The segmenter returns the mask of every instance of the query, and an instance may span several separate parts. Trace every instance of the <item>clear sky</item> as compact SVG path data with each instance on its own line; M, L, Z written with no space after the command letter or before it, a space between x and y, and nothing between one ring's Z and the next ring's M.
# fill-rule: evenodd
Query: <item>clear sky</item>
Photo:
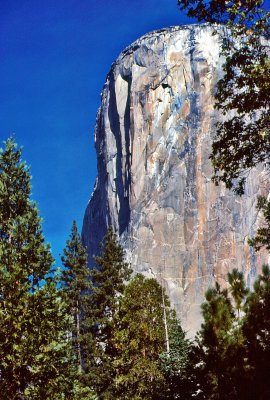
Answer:
M188 23L188 19L178 11L177 0L44 0L0 0L0 143L15 131L15 140L24 148L23 157L31 167L33 190L33 199L37 201L41 215L44 220L44 231L47 241L51 243L54 256L58 260L70 231L72 220L75 219L81 229L84 212L92 191L96 173L96 160L93 135L96 112L100 102L100 93L107 74L113 61L125 47L142 35L153 30L173 25Z
M73 219L77 220L78 225L81 229L84 212L92 191L96 173L96 160L93 135L96 112L100 102L100 93L107 74L113 61L125 47L142 35L150 31L172 25L187 24L188 20L177 10L177 0L113 0L0 0L0 139L1 143L14 132L16 141L24 148L23 157L31 167L33 190L33 198L37 203L44 222L43 226L46 240L51 243L54 256L59 261L58 255L62 250L68 237Z

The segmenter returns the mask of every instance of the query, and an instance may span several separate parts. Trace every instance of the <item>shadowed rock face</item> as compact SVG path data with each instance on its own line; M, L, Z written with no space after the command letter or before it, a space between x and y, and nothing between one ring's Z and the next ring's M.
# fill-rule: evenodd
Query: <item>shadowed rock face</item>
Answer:
M95 140L98 163L98 175L93 194L86 210L82 235L90 256L95 254L108 226L112 225L118 233L134 270L156 278L163 283L184 327L192 334L200 325L200 307L205 290L217 280L225 285L227 272L236 267L243 271L249 283L253 281L259 267L266 260L266 254L254 254L247 244L247 238L255 233L258 217L255 207L257 194L268 194L268 181L263 169L253 171L248 178L245 196L238 198L222 186L216 187L211 181L212 169L209 157L215 122L219 116L213 105L213 93L217 81L222 73L222 61L219 57L220 37L212 35L213 29L210 25L193 25L166 29L145 35L126 49L113 64L102 92L102 103L97 115Z

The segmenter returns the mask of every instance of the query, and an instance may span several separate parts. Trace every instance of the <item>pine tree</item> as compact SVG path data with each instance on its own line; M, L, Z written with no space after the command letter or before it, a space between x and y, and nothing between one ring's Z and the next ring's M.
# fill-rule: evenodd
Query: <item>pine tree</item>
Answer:
M240 312L243 311L244 306L244 302L248 293L248 290L245 284L244 279L243 273L237 270L238 269L233 269L231 273L228 273L228 280L230 287L230 292L233 298L235 307L237 311L237 315L239 321L240 318Z
M253 291L247 291L242 274L235 270L228 274L229 288L222 290L217 284L215 289L210 289L206 294L206 302L203 306L203 312L204 322L197 338L197 345L193 350L195 365L194 371L196 378L195 383L199 390L192 395L197 399L238 400L267 400L270 395L270 373L270 319L269 315L270 303L270 266L264 265L262 273L255 281Z
M160 365L166 381L162 395L160 398L173 400L174 399L188 400L192 397L193 383L192 364L191 358L192 342L186 338L186 335L176 317L175 312L172 312L169 321L169 351L160 354Z
M36 205L30 199L31 190L29 169L21 160L21 150L18 150L13 139L8 139L5 144L5 149L0 152L0 389L1 397L7 399L58 399L63 398L65 390L69 390L66 377L68 369L69 347L66 338L66 332L70 322L65 314L65 307L57 287L57 282L52 267L53 260L49 247L45 243L41 227L41 222Z
M249 367L247 392L250 397L245 397L252 399L265 400L270 398L270 316L269 312L270 308L270 270L269 266L265 265L262 272L258 277L254 284L254 289L248 296L245 309L246 313L243 324L243 333L246 341L247 353L247 362Z
M124 295L120 301L119 320L119 324L118 328L115 332L115 345L117 350L117 354L114 364L116 373L113 384L111 398L124 399L156 399L161 398L161 393L164 389L165 381L160 365L159 359L159 355L166 351L166 338L164 320L164 312L162 294L162 289L158 282L154 279L146 279L140 274L135 276L127 286L125 290ZM167 297L165 297L165 304L168 320L170 319L169 302Z
M245 386L245 346L241 328L241 324L238 318L237 310L234 306L230 297L228 289L221 289L220 285L216 282L216 287L208 290L206 293L206 302L202 305L203 323L197 337L197 348L194 349L197 358L198 370L195 374L202 379L198 383L199 392L197 396L198 399L237 400L242 398L241 393ZM236 299L241 298L242 289L238 297L234 288L234 295Z
M94 258L95 266L91 271L91 296L89 296L88 309L85 320L86 332L87 340L84 345L85 359L85 370L88 375L88 380L94 387L98 394L100 399L106 398L106 390L113 378L114 372L113 365L113 361L115 357L115 348L113 340L116 327L116 318L119 307L119 301L125 289L125 284L129 279L131 274L131 270L128 263L125 262L125 255L123 249L119 243L116 235L110 227L101 245L100 255Z
M66 295L67 307L69 313L72 317L72 340L76 355L77 370L79 374L82 372L83 366L83 359L81 339L83 332L82 320L85 320L86 305L89 294L90 286L90 274L87 262L87 254L86 250L82 244L75 220L72 226L70 238L66 243L66 247L63 252L64 254L61 259L64 267L62 274L62 281L63 289Z
M270 250L270 202L266 198L262 196L258 196L257 206L256 207L259 212L261 212L264 218L264 222L260 226L257 231L255 236L253 239L249 239L249 245L253 247L255 251L259 251L262 247L265 247L269 252Z

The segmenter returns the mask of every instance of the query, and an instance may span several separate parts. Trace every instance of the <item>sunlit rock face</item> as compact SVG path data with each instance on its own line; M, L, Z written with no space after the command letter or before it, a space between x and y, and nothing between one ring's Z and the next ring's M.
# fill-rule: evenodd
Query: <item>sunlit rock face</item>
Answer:
M213 172L209 158L212 138L215 132L215 123L219 116L213 105L213 95L217 81L222 76L222 61L219 56L220 43L222 34L213 36L213 28L208 25L192 25L165 29L145 35L122 52L109 72L101 97L101 106L98 112L95 131L95 140L98 163L98 175L94 191L85 214L83 229L83 240L91 256L97 253L99 244L108 226L112 225L118 233L134 270L156 278L164 285L185 329L192 335L200 325L200 308L205 290L217 280L222 284L226 284L226 273L236 267L243 271L247 280L251 284L262 262L267 261L265 253L254 255L247 243L247 238L253 235L259 222L255 206L257 194L268 194L268 180L263 169L251 172L247 184L246 195L240 198L227 190L223 186L217 187L210 181Z

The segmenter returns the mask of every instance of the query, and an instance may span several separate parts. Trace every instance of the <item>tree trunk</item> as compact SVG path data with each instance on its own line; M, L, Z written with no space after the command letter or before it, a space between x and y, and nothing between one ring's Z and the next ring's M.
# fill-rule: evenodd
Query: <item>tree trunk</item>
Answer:
M76 306L76 331L77 341L76 345L77 349L77 357L78 369L78 373L81 373L82 371L82 359L81 352L80 333L80 318L79 307L79 303L77 299Z

